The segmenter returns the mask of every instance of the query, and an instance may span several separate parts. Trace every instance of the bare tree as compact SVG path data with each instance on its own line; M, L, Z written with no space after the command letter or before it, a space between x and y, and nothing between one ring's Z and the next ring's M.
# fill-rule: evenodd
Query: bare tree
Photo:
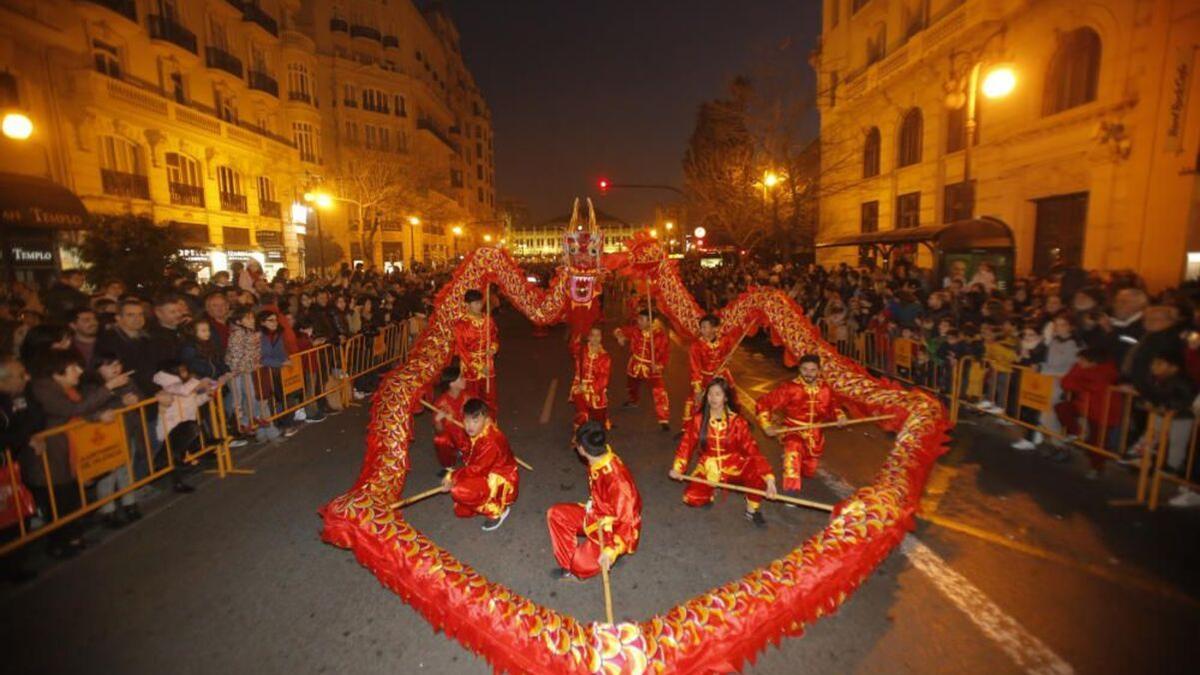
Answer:
M333 177L338 194L358 203L358 233L364 259L374 263L375 243L384 227L390 224L403 225L409 216L418 215L424 221L430 222L465 217L466 211L450 197L451 189L449 171L429 154L415 151L407 154L399 154L363 149L341 165Z

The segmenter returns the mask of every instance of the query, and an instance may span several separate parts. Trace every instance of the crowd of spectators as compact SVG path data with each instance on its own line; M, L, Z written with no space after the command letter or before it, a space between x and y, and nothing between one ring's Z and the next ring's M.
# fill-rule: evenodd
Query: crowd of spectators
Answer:
M1049 438L1040 431L1029 430L1011 446L1022 453L1040 449L1049 460L1068 461L1073 440L1115 451L1134 463L1148 450L1153 422L1171 412L1167 467L1183 472L1200 397L1200 285L1191 282L1152 294L1133 272L1091 272L1061 265L1045 276L1003 283L985 262L968 279L963 265L954 266L943 279L904 260L888 269L842 265L829 269L814 265L764 264L744 258L731 258L712 268L690 260L680 266L687 287L707 310L719 308L751 286L779 288L797 301L831 341L862 359L888 373L950 396L958 361L970 357L978 370L960 374L962 389L979 408L1056 432ZM1018 406L1017 389L1021 373L1033 370L1053 377L1053 410L1044 413ZM912 340L913 350L910 366L898 369L888 350L898 337ZM1184 488L1170 500L1174 506L1200 505L1200 495ZM1125 397L1133 397L1130 430L1122 444L1121 422ZM1090 452L1088 478L1098 478L1104 467L1103 455Z
M204 284L189 276L165 279L159 287L129 288L114 279L88 289L82 270L64 270L44 289L16 281L0 286L0 443L19 464L21 481L32 493L38 509L25 523L33 529L78 510L81 498L66 434L38 434L76 420L110 422L123 415L133 474L122 467L85 486L89 502L103 499L168 465L165 450L169 447L177 468L164 478L176 492L191 492L182 458L207 438L223 438L233 447L277 440L296 431L301 423L318 423L337 406L324 397L304 406L283 404L279 373L293 354L304 352L305 368L321 370L319 378L340 376L343 366L332 350L308 351L325 344L339 346L357 334L376 335L390 324L409 324L411 337L419 334L430 311L434 292L449 275L444 269L386 273L344 266L332 277L293 279L284 267L269 280L255 261L216 273ZM142 516L137 500L160 489L150 484L102 506L96 514L105 526L117 529ZM85 547L83 518L46 535L49 555L68 558ZM224 398L227 424L217 429L204 407L219 392ZM377 377L360 375L351 383L354 399L369 397ZM16 537L19 528L9 522L0 533L0 542ZM27 575L19 561L6 560L9 573ZM271 414L295 408L294 414Z

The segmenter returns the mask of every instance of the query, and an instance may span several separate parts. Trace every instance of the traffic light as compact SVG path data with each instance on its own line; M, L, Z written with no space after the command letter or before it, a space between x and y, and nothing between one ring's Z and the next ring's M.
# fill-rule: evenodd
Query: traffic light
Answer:
M606 195L608 190L610 186L610 182L605 178L601 178L598 182L599 191L601 195Z

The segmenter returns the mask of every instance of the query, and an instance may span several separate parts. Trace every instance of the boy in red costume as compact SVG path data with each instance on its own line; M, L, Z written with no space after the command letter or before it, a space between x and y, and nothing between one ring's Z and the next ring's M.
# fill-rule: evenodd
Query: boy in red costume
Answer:
M452 328L454 353L460 360L463 375L466 380L467 391L470 396L484 399L491 409L493 415L497 414L496 399L496 380L494 368L494 358L499 349L497 328L489 312L484 312L484 296L479 290L471 289L464 294L464 300L467 306L467 313L465 317L456 321Z
M728 383L731 389L737 387L725 362L733 346L729 338L719 340L717 336L720 320L717 316L710 314L701 318L699 326L699 336L689 347L689 383L692 395L684 402L683 423L687 423L701 404L701 397L708 384L716 377L720 377Z
M496 530L509 515L511 505L517 500L519 485L518 467L506 437L495 425L490 416L487 404L481 399L473 398L464 403L464 423L469 445L463 456L464 466L448 471L442 482L442 490L451 494L455 515L463 519L482 514L487 519L481 528L486 531Z
M459 455L469 447L470 441L463 427L459 425L464 423L463 407L469 397L458 359L454 358L449 366L443 370L440 385L443 392L433 404L438 410L433 421L436 431L433 441L439 463L445 470L450 469L458 463Z
M593 327L588 331L586 344L576 356L576 370L571 389L571 396L576 412L574 423L576 430L590 420L599 422L608 429L607 406L608 408L607 389L611 372L611 357L602 347L602 330L597 327Z
M559 566L552 571L553 577L586 579L610 568L619 556L634 553L638 547L641 525L641 498L629 470L607 444L607 434L601 422L589 421L577 430L573 444L576 451L588 466L589 501L585 504L561 503L553 505L547 513L547 523L554 553ZM582 543L577 542L579 537L585 538Z
M674 463L669 475L673 480L682 480L692 456L699 448L699 457L691 475L713 482L722 482L762 490L771 498L777 494L776 483L769 464L761 452L753 436L751 425L738 414L729 385L722 378L715 378L707 387L701 410L685 425L684 434L676 452ZM711 504L714 498L714 488L700 483L690 482L683 493L683 503L693 507L702 507ZM745 517L758 526L764 526L766 522L760 510L761 498L747 495Z
M632 408L639 403L641 383L646 382L651 388L658 422L664 431L669 431L669 401L663 377L669 354L669 343L666 331L652 322L649 309L642 309L637 315L636 324L615 329L614 334L619 344L623 346L628 342L630 346L630 356L627 367L627 399L623 406Z
M821 377L820 358L814 354L807 354L800 358L798 379L780 385L757 401L757 415L765 433L774 438L783 433L784 490L799 492L803 478L815 476L819 460L824 451L825 439L821 429L806 429L798 431L780 432L783 428L822 423L832 421L843 422L848 418L839 405L839 397ZM783 418L782 427L776 426L772 418L776 412Z

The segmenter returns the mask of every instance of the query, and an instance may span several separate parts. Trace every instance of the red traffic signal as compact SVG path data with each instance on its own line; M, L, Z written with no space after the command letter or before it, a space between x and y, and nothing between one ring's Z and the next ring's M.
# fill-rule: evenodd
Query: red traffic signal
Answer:
M601 178L598 182L599 191L602 195L606 194L610 186L610 182L605 178Z

